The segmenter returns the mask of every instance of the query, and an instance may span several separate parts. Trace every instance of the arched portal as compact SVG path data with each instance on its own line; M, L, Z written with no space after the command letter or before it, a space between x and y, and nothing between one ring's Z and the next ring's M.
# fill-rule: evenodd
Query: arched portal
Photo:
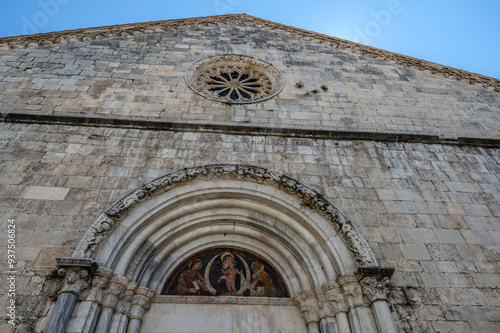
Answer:
M260 331L277 331L287 325L293 325L295 331L332 332L395 332L385 297L385 286L393 270L379 267L366 242L351 222L323 196L305 185L282 174L258 167L239 165L212 165L181 170L153 180L124 196L103 213L85 235L71 258L58 258L62 273L68 276L63 292L80 295L80 300L71 320L80 322L84 332L141 332L141 326L148 331L169 331L182 331L178 325L200 325L193 318L204 321L204 332L238 330L252 332L260 325ZM182 270L198 279L194 286L202 284L201 264L186 266L193 258L225 248L241 259L233 264L236 275L246 265L246 277L257 281L259 267L247 268L258 258L277 271L289 297L279 298L245 292L250 283L239 285L240 294L199 292L161 295L166 283ZM65 305L56 304L48 323L49 328L68 320L68 304L77 302L68 296L61 298ZM208 323L203 313L225 313L226 327L222 322ZM92 285L87 289L89 278L84 272L93 273ZM101 265L94 274L91 266L95 262ZM219 268L228 275L229 263ZM280 322L271 322L274 315L284 319ZM212 259L211 266L220 253L203 260ZM249 264L240 253L247 253ZM184 326L182 332L191 330Z

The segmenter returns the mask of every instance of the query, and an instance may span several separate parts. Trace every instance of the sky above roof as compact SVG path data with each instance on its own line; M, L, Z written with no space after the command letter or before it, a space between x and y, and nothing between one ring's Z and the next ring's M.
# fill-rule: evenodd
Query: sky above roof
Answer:
M321 33L357 42L386 50L493 77L500 79L499 55L500 51L500 0L471 1L467 0L304 0L188 0L182 1L154 0L122 0L118 1L74 0L33 0L11 1L3 0L0 4L0 37L121 24L227 14L243 13L280 23Z

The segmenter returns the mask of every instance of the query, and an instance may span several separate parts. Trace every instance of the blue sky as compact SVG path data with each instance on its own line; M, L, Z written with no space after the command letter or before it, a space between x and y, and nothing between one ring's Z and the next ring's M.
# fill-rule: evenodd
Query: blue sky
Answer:
M180 0L176 1L162 0L122 0L118 1L94 0L2 0L0 4L0 37L109 25L236 13L244 13L277 22L366 44L379 48L494 77L500 79L500 0L351 0L303 0L299 1L291 0Z

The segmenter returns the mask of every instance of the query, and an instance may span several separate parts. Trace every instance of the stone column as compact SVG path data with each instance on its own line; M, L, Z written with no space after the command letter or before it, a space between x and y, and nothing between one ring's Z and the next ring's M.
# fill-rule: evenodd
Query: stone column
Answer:
M390 277L394 270L393 268L375 267L360 267L360 268L357 274L365 296L370 300L372 308L379 332L384 333L395 333L397 332L387 301L387 288L390 283Z
M152 297L153 299L154 294L149 288L143 287L138 287L136 292L132 299L132 303L130 311L130 318L127 330L127 333L138 333L139 331L143 316L145 312L149 307Z
M138 286L137 282L130 282L122 298L118 303L115 313L113 314L112 321L109 333L125 333L127 329L130 313L130 309L132 304L132 300L135 292Z
M56 259L57 264L59 269L58 274L64 278L63 287L59 295L45 328L45 332L50 333L62 333L65 331L70 319L73 310L81 291L88 288L88 282L98 265L92 259L86 258L65 258L61 257Z
M322 286L322 290L325 295L325 299L329 304L332 312L335 317L336 321L336 333L351 333L348 317L348 313L349 309L345 298L342 294L342 292L337 282L333 281L329 281Z
M86 303L90 303L88 306L88 311L84 313L79 313L80 317L84 317L85 321L83 324L82 332L93 332L99 316L101 308L101 303L104 295L104 291L107 287L110 279L112 275L112 270L100 267L95 272L91 282L91 286L86 300L81 302L82 304Z
M101 313L98 320L96 328L96 332L108 332L113 314L119 301L123 295L129 283L128 279L124 277L119 275L114 275L111 279L109 283L103 299Z
M320 333L337 333L336 327L336 323L335 318L331 304L326 299L324 295L318 295L318 305L320 320L319 325Z
M362 289L355 275L347 275L339 278L337 281L347 301L348 309L348 315L350 327L352 333L372 333L376 326L373 320L369 306L364 300Z
M318 302L314 292L310 291L306 291L298 294L295 296L295 300L298 305L305 320L308 328L308 333L320 333L319 324L320 319L319 315Z

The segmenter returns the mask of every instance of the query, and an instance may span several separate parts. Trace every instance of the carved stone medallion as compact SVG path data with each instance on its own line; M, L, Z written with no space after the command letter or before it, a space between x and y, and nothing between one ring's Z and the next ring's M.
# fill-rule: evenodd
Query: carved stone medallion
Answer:
M284 81L283 77L279 71L271 65L255 58L239 55L224 55L206 58L199 61L192 65L185 75L185 80L189 87L199 94L210 99L221 102L235 104L241 104L259 102L272 98L282 90L284 85Z

